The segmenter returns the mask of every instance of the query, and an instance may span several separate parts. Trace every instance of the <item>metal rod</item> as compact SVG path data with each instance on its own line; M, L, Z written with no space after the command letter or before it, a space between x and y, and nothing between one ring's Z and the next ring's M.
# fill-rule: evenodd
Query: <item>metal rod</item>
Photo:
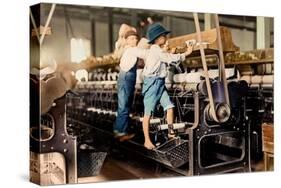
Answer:
M173 123L175 124L171 124L173 125L173 129L181 129L186 127L185 123ZM160 124L162 125L158 125L159 130L167 130L168 128L168 124Z

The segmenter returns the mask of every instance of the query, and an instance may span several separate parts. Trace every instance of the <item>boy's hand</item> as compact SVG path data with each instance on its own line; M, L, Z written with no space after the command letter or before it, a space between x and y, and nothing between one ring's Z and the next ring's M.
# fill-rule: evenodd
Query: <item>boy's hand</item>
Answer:
M187 47L190 46L194 46L196 44L196 40L194 39L190 39L192 40L188 40L184 42L186 43Z
M171 49L170 52L171 53L175 54L177 49L176 47L175 47Z
M192 39L193 40L189 40L185 41L186 45L187 45L187 49L185 53L186 56L192 53L193 47L196 43L196 40Z

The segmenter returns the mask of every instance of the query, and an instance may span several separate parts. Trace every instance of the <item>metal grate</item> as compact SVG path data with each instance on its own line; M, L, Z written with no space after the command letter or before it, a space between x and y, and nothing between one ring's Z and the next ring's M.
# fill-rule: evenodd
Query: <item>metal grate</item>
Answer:
M169 141L160 146L155 149L156 154L155 157L157 157L160 162L165 164L171 167L176 168L180 166L181 166L187 162L188 162L188 141L184 140L179 139L181 138L176 138L174 139Z

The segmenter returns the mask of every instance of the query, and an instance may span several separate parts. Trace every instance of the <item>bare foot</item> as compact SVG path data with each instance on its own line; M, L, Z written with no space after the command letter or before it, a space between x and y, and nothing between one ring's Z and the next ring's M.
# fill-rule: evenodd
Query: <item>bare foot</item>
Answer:
M171 139L175 138L177 136L174 134L168 134L168 138Z
M156 147L149 141L147 141L144 143L144 147L150 150L154 149Z
M176 136L175 131L173 129L169 129L168 134L168 138L171 139L175 138Z

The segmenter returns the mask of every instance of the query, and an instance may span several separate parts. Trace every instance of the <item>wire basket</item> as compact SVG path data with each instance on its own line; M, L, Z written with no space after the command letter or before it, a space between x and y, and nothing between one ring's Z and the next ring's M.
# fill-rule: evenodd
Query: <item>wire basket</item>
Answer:
M78 177L88 177L100 175L99 174L102 167L107 154L106 152L82 152L78 153Z
M188 147L188 141L184 140L181 140L180 138L176 138L171 140L161 145L155 149L157 160L158 158L158 161L164 164L173 168L175 168L179 167L188 162L188 154L189 156Z

